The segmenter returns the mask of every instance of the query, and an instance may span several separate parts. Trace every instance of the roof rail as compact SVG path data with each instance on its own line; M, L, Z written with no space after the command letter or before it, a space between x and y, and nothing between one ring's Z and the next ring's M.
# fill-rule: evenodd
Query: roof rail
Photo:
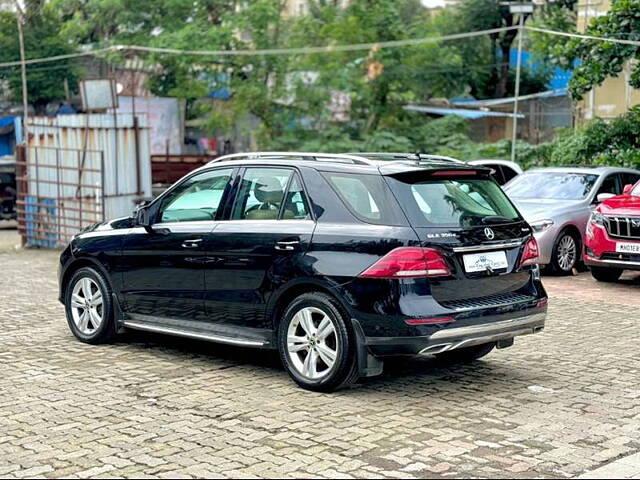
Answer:
M448 161L458 163L466 163L462 161L448 156L417 153L384 152L366 152L355 154L366 157L378 157L381 159L389 159L389 161L393 161L410 160L419 161L423 159L428 160L433 160Z
M248 160L252 159L287 158L292 157L301 158L306 160L319 161L328 161L337 160L350 161L351 163L365 165L376 165L371 160L356 154L340 154L324 153L302 152L247 152L245 153L240 153L225 155L212 160L209 164L223 161L244 159Z

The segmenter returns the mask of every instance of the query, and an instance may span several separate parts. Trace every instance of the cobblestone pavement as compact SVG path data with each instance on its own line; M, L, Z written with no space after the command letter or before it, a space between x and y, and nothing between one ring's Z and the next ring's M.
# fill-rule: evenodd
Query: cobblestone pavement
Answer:
M56 297L56 253L36 250L17 251L0 250L0 477L137 477L160 478L206 477L502 477L574 477L640 451L640 357L637 308L640 286L638 275L627 275L623 285L603 289L586 274L571 278L550 278L547 282L552 297L546 332L518 339L514 348L495 352L472 366L443 367L430 360L406 360L389 363L383 376L329 396L300 390L289 380L274 354L144 334L128 334L109 346L89 346L76 341L69 332Z

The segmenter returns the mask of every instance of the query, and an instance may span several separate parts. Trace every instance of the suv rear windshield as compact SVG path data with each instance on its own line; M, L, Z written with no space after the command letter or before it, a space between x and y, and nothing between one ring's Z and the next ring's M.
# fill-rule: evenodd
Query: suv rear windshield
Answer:
M413 225L417 227L466 227L511 222L520 220L520 215L501 189L491 178L448 178L411 181L395 179L390 179L400 199L400 203L406 211Z

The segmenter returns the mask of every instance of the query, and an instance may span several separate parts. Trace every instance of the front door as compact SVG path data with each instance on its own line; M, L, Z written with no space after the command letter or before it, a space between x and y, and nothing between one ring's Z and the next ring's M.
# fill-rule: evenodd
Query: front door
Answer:
M257 167L244 170L235 198L229 221L221 222L209 236L207 243L207 256L217 260L206 264L206 289L205 300L207 317L221 333L241 330L245 335L260 334L271 327L265 319L266 304L273 291L299 273L303 263L301 258L308 249L315 226L299 174L294 169Z
M160 204L152 226L147 228L136 227L125 237L122 257L124 266L123 279L124 310L130 318L146 321L165 319L204 320L204 264L206 260L204 245L208 234L215 229L222 214L223 207L230 190L234 169L227 168L203 172L189 177L157 200Z

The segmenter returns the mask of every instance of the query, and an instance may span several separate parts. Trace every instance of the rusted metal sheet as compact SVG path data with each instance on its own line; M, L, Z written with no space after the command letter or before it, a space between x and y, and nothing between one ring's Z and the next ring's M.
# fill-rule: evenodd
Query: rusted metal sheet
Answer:
M60 246L81 228L104 219L129 215L139 199L151 197L151 164L149 152L149 131L146 116L135 118L130 114L84 114L53 117L30 117L25 157L21 164L22 172L19 179L20 191L18 204L19 228L26 243L47 247Z
M174 183L185 175L215 159L218 156L202 155L179 155L172 154L168 155L151 155L152 179L153 185L169 185Z

